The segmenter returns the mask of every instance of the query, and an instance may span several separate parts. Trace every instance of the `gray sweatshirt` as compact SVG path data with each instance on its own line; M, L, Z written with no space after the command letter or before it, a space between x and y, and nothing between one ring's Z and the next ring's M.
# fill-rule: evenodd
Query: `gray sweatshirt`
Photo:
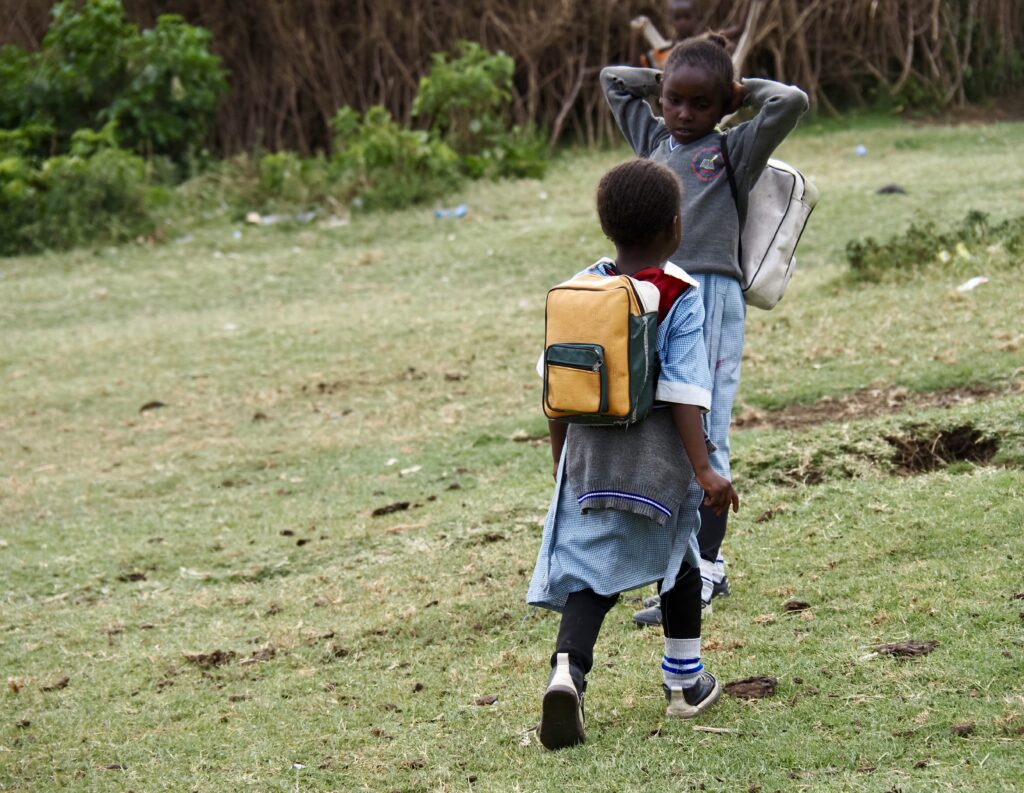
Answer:
M738 259L739 215L728 182L721 150L723 135L716 131L697 141L683 145L674 140L661 118L655 117L645 99L660 92L660 70L617 66L604 68L601 73L602 88L620 129L638 156L664 164L681 178L683 190L681 213L683 231L681 245L670 259L689 273L718 273L742 280ZM763 79L746 78L741 81L748 92L746 103L758 109L756 117L731 129L725 137L728 157L735 174L739 201L744 214L748 194L775 149L793 129L808 106L807 95L799 88Z

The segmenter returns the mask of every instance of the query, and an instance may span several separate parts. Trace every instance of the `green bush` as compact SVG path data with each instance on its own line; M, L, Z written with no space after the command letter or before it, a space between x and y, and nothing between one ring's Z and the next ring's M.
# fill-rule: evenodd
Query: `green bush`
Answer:
M117 120L118 138L127 147L150 154L161 153L180 161L202 141L209 126L213 120L219 98L228 88L217 57L209 51L211 35L206 30L188 25L177 14L159 17L155 28L144 31L132 47L128 63L129 81L104 115Z
M413 116L429 119L429 129L461 156L463 169L470 177L540 177L546 172L547 148L538 130L510 127L509 114L514 60L503 52L492 53L472 41L462 41L458 43L459 57L451 60L443 53L434 53L431 71L421 78L413 107Z
M439 196L455 188L461 180L458 155L447 145L425 131L405 129L395 122L385 108L375 105L362 118L350 108L341 108L331 122L335 137L335 153L332 160L335 182L354 197L357 205L367 209L404 207Z
M73 133L84 128L97 129L112 119L118 122L118 139L121 145L146 155L163 154L183 163L190 152L200 147L214 114L218 100L227 86L218 58L209 52L210 35L207 31L185 24L179 16L161 16L153 29L140 32L137 26L125 20L121 0L87 0L83 2L59 2L52 8L52 23L37 53L27 53L15 47L0 48L0 126L8 130L35 124L50 126L53 132L44 149L35 150L36 157L67 152Z
M457 45L461 53L459 57L450 61L445 53L434 53L431 71L419 81L418 92L413 105L413 115L429 118L431 130L436 133L461 155L476 154L482 151L505 129L503 110L511 99L510 87L514 69L514 60L503 52L492 54L475 42L461 40Z
M912 224L907 231L883 243L869 237L861 241L853 240L847 244L846 254L853 276L859 280L876 282L888 278L900 279L912 277L923 269L941 267L977 274L976 258L981 257L995 265L1004 260L1008 263L1019 261L1024 251L1024 216L992 225L987 214L971 210L959 224L948 230L940 231L934 223Z
M114 131L112 124L100 132L85 130L72 136L71 154L54 157L37 164L28 158L9 153L0 158L0 254L5 255L51 249L65 249L97 239L120 241L150 232L154 226L147 207L146 166L142 159L113 145Z

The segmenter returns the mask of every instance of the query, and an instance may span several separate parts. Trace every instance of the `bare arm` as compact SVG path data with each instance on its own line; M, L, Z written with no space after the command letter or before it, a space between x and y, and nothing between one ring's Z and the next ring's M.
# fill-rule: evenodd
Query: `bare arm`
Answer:
M567 424L549 419L548 423L552 454L553 464L553 476L557 480L558 467L565 441L567 432Z
M728 511L730 503L735 513L739 508L739 497L729 481L717 473L711 468L708 456L700 410L697 406L678 403L673 403L671 408L674 422L694 471L697 482L705 492L704 505L713 508L717 515Z

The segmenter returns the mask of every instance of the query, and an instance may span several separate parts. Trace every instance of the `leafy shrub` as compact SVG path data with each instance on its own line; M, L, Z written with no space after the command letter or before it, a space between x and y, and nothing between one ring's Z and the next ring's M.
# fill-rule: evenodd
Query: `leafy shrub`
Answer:
M209 52L210 35L207 31L185 24L179 16L161 16L155 28L140 33L137 26L125 20L121 0L85 0L84 4L67 0L52 7L53 20L38 53L27 53L15 47L0 48L0 127L11 129L33 124L49 125L53 130L49 150L34 152L39 156L66 151L76 130L99 127L110 120L118 121L118 138L122 145L141 153L168 155L180 161L201 144L220 98L227 86L218 58Z
M492 53L472 41L460 41L457 46L461 54L451 61L444 53L434 53L431 71L420 80L412 115L429 119L429 128L461 157L464 170L473 178L485 176L507 177L542 176L546 169L547 150L542 137L536 130L510 126L508 115L514 66L514 60L503 52Z
M434 53L430 72L420 79L412 115L429 117L431 130L436 133L461 155L480 153L505 127L501 112L511 99L510 87L514 69L514 60L503 52L492 54L475 42L461 40L457 45L461 53L460 57L450 61L445 53Z
M907 231L881 244L870 236L862 241L851 240L846 247L846 255L853 275L857 280L880 281L887 277L900 279L911 277L924 268L942 266L954 269L966 269L979 255L991 259L1005 258L1009 261L1017 260L1024 251L1024 216L992 225L987 214L971 210L959 224L946 231L940 231L933 222L911 225Z
M460 180L459 158L450 147L425 131L404 129L392 119L389 112L381 106L374 106L361 117L349 107L341 108L331 122L335 137L335 154L332 160L337 183L344 185L364 208L400 208L441 195L457 186Z
M161 152L179 161L201 141L214 117L219 97L226 91L227 85L217 57L209 51L211 35L206 30L188 25L177 15L160 16L155 28L145 30L131 48L128 64L130 80L104 115L116 119L119 139L124 146L148 153Z
M72 153L51 158L39 164L10 153L0 159L0 254L5 255L49 249L65 249L99 238L120 241L152 230L152 222L148 211L144 161L140 157L115 147L114 130L111 125L98 133L87 129L73 136L71 144Z
M304 159L292 152L279 152L264 155L258 162L258 192L256 199L261 208L271 208L283 206L305 208L328 201L334 188L327 163L322 157Z

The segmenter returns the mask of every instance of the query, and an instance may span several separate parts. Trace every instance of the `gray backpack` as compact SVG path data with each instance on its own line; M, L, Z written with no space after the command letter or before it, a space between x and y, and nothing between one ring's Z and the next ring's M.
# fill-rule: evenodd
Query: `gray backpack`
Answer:
M763 309L771 309L781 300L796 265L795 251L810 215L819 198L819 192L815 185L793 167L779 160L770 159L748 195L745 213L741 208L733 169L727 150L727 141L724 135L721 145L730 188L740 216L741 226L739 259L743 276L742 283L745 301L750 305Z

